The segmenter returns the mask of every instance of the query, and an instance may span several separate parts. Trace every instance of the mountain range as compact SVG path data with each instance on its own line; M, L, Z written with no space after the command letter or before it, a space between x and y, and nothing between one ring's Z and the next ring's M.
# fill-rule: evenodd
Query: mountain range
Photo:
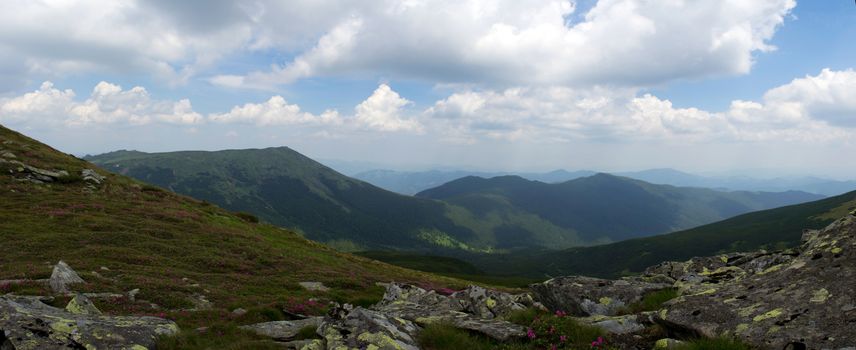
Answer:
M816 177L794 177L756 178L745 176L702 176L666 168L627 172L613 172L614 175L627 177L652 183L686 187L699 187L733 191L764 191L768 192L799 191L832 196L856 190L856 181L848 181L834 180ZM599 172L588 170L569 171L561 169L543 173L531 172L486 172L454 170L403 171L385 170L371 170L354 173L354 177L391 191L411 195L466 176L475 176L489 178L498 176L515 175L528 179L550 183L558 183L593 175Z
M268 222L299 231L309 238L348 251L373 250L391 250L493 252L527 248L546 247L555 249L606 243L624 239L664 233L708 223L746 212L817 199L817 195L796 192L774 193L726 192L648 184L637 180L601 174L559 184L551 184L510 176L487 179L469 177L451 182L415 196L400 195L343 175L287 147L209 152L193 151L161 153L119 151L85 158L107 169L183 194L213 203L234 211L248 212Z

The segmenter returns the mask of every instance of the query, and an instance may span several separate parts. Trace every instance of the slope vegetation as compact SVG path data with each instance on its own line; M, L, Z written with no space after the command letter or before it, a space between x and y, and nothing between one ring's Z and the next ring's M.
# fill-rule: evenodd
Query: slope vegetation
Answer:
M820 199L822 196L799 192L768 193L764 192L725 192L699 188L689 188L650 184L646 182L605 174L591 176L556 184L528 180L515 176L505 176L488 179L476 177L466 177L417 194L420 197L441 200L467 209L476 215L476 219L492 215L507 215L513 212L528 213L543 219L564 230L574 231L584 242L609 242L664 233L706 224L748 212ZM531 231L510 228L509 239L526 240Z

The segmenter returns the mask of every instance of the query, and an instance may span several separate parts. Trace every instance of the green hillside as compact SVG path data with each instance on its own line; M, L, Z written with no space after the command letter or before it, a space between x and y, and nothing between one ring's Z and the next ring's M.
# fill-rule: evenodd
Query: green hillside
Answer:
M475 236L471 230L457 225L445 215L449 209L442 202L399 195L342 175L286 147L275 148L210 152L192 152L150 153L120 151L86 158L106 169L113 171L236 211L249 212L269 223L298 230L310 239L327 243L342 250L383 249L426 249L437 248L429 232L463 242L473 242Z
M282 310L324 312L314 308L332 300L366 304L380 297L383 290L374 282L404 281L441 286L462 286L463 282L404 269L336 251L323 245L310 241L291 231L255 221L252 216L235 214L208 203L154 187L120 175L98 171L107 178L99 185L85 179L80 175L83 169L96 169L95 165L62 153L0 125L0 280L34 280L22 283L0 282L0 293L49 294L45 286L35 280L50 277L52 265L62 259L79 272L86 282L77 291L123 293L139 287L136 303L126 298L96 301L98 308L109 314L156 314L174 319L190 334L198 326L246 324L285 317ZM301 281L319 281L333 288L328 292L310 292L297 285ZM211 302L210 310L187 311L196 306L200 296ZM229 313L235 307L250 311L239 317ZM37 171L58 174L54 179L38 175ZM228 336L220 339L224 346L230 341ZM254 343L241 348L257 348L259 344Z
M488 179L476 177L466 177L417 194L420 197L442 200L454 205L465 208L475 215L474 220L495 216L506 216L524 213L547 221L561 230L573 232L586 242L611 242L681 230L717 221L744 213L819 199L823 196L794 191L777 193L759 192L726 192L700 188L679 187L652 184L637 180L605 174L598 174L557 184L551 184L528 180L515 176L505 176ZM507 227L505 231L499 231L497 235L506 235L504 242L508 245L528 240L533 231L522 227Z
M641 272L646 268L664 261L682 261L697 256L708 256L729 252L782 249L799 245L803 230L821 228L856 208L856 190L845 194L817 201L745 214L726 220L675 233L629 240L600 246L575 248L559 251L530 251L507 255L474 255L464 258L489 274L525 276L536 278L574 274L603 277L612 277Z

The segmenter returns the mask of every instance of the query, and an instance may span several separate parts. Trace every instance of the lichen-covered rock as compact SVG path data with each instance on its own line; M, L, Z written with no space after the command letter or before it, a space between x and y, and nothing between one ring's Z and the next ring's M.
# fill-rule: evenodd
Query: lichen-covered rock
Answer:
M656 283L632 280L610 280L578 276L565 276L551 279L545 282L529 285L534 297L552 311L560 310L574 316L614 315L626 305L639 301L647 293L672 287L672 284Z
M76 314L44 304L35 297L0 296L0 334L6 336L0 342L17 350L52 349L119 349L138 350L153 347L157 338L162 335L172 335L179 331L175 323L164 319L153 317L114 317L88 314Z
M83 283L84 281L70 266L63 261L59 261L54 267L49 282L51 289L56 293L60 293L64 294L70 292L69 285L77 283Z
M437 322L449 323L459 328L483 334L492 338L502 341L525 336L525 328L498 318L514 310L525 309L525 305L518 302L532 301L531 297L523 296L517 296L476 286L471 286L464 290L445 296L411 285L391 283L387 286L387 290L382 301L372 308L390 316L410 321L422 326Z
M101 184L106 178L106 177L99 174L94 170L92 169L83 169L81 172L81 176L84 181L90 182L96 184Z
M645 313L628 315L614 316L601 316L603 315L585 317L581 318L577 317L573 318L580 323L595 326L600 328L607 332L614 334L628 334L638 332L644 329L648 326L652 324L650 317L652 313Z
M78 294L70 301L65 308L66 311L76 314L93 315L101 315L101 311L83 294Z
M381 312L357 307L352 310L343 319L330 318L324 320L317 333L323 337L326 349L352 349L415 350L419 349L415 337L420 328L411 321L388 316ZM309 346L318 346L320 342L316 342Z
M276 321L260 323L250 325L242 326L240 328L252 331L260 335L270 337L280 341L285 341L292 340L296 337L300 330L308 326L314 327L317 329L321 324L323 320L323 317L311 317L302 320L280 321Z
M677 334L712 336L732 335L761 348L837 349L856 345L856 294L853 290L853 283L856 279L856 217L849 215L820 230L808 231L803 236L804 243L800 249L773 253L762 252L744 255L736 259L721 259L721 263L702 267L700 276L719 275L716 279L706 279L695 282L676 282L689 292L666 304L666 308L655 317L655 321Z

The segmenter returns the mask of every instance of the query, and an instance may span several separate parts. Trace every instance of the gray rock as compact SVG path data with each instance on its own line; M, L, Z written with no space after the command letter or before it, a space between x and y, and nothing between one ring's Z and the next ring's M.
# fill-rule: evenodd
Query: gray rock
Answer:
M301 329L310 326L317 328L321 325L323 318L321 317L311 317L303 320L283 321L274 321L242 326L240 328L252 331L260 335L266 336L281 341L293 340Z
M459 328L483 334L492 338L502 341L525 336L525 329L520 326L497 318L506 314L501 311L511 311L525 307L515 301L526 298L473 286L449 296L442 296L433 291L427 291L421 288L410 285L392 283L387 286L387 290L382 301L372 308L389 316L410 321L422 326L437 322L449 323Z
M639 301L647 293L672 287L670 284L657 283L629 280L609 280L578 276L557 277L542 283L530 285L534 297L552 311L560 310L574 316L614 315L626 305Z
M12 153L7 151L8 152L3 152L2 155L3 158L14 159L17 157Z
M70 292L69 286L78 283L83 283L84 281L72 268L63 261L59 261L54 267L51 276L49 280L49 284L52 290L56 293L61 293L65 294Z
M638 332L644 329L652 323L647 314L635 315L610 316L604 316L600 315L582 318L575 318L578 322L598 327L612 334L628 334Z
M178 328L174 322L154 317L114 317L98 315L75 314L62 309L51 307L34 298L8 296L0 296L0 327L3 331L0 341L5 347L15 349L88 349L92 348L103 349L127 349L152 348L159 336L177 334Z
M101 184L106 178L106 177L99 174L94 170L92 169L84 169L81 171L81 175L84 181L90 182L96 184Z
M329 291L330 288L326 287L322 282L299 282L299 285L307 290L312 291L317 291L324 292Z
M747 255L743 258L703 267L700 275L707 276L730 269L731 274L721 274L720 278L703 280L699 282L675 282L686 292L680 297L668 303L667 308L658 313L654 320L674 334L713 336L729 334L760 348L785 348L836 349L856 345L856 334L853 330L856 313L850 306L856 304L856 295L851 282L856 280L856 217L851 215L841 219L820 230L807 231L802 238L804 242L800 249L773 253L761 252Z
M323 338L327 349L353 348L362 349L370 348L375 349L419 350L415 337L420 328L414 322L388 316L381 312L357 307L341 319L330 318L324 321L319 329L319 333Z
M231 314L234 316L239 317L244 315L247 314L247 310L246 310L242 308L237 308L233 310L232 309Z

